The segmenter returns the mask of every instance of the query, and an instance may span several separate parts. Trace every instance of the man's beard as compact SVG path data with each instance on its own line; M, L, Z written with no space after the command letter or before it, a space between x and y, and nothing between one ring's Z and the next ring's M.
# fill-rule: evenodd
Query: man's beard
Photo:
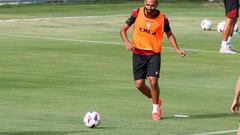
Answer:
M150 10L152 9L146 9L146 13L149 15L153 15L155 13L155 9Z

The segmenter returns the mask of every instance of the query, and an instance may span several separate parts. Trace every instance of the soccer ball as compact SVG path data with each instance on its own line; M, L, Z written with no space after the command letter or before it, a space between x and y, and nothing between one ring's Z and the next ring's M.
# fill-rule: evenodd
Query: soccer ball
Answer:
M225 24L225 21L221 21L223 22L219 22L217 26L217 31L219 32L223 32Z
M210 20L206 19L204 19L201 23L200 25L202 30L211 30L212 26L212 22Z
M225 21L221 21L223 22L218 23L217 28L218 33L219 32L223 32L225 24ZM238 25L236 23L234 27L234 32L238 32Z
M234 27L234 32L238 32L238 25L236 23Z
M91 128L97 127L100 123L101 119L99 113L94 111L90 112L87 112L84 117L84 120L83 121L86 127Z
M235 23L234 32L238 32L238 25L236 24Z

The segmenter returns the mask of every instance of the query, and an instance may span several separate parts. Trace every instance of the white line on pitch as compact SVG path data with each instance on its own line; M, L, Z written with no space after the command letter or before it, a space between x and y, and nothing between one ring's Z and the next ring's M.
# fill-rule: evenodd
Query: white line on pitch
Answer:
M89 19L104 17L114 17L127 16L127 14L117 14L113 15L107 15L91 16L78 16L62 17L55 17L41 18L37 18L21 19L12 19L4 20L0 20L0 22L9 22L24 21L35 21L46 20L50 20L65 19Z
M118 45L122 45L122 43L110 42L94 41L90 40L86 40L70 39L61 38L45 37L30 36L24 35L16 35L6 34L2 34L0 33L1 36L15 37L22 38L26 38L41 39L51 40L64 41L79 42L95 43L98 44L109 44L114 45L112 44Z
M112 42L95 41L93 40L87 40L71 39L62 38L46 37L31 36L25 35L20 35L8 34L4 34L0 33L0 36L16 37L21 38L25 38L40 39L50 40L63 41L78 42L93 43L98 44L113 45L124 45L124 43ZM217 51L208 51L204 50L190 49L185 48L186 51L196 52L209 53L220 53ZM168 49L172 49L174 48L168 47L164 47L163 48Z
M210 132L206 133L192 134L195 135L214 135L219 134L232 133L237 132L237 130L225 130L227 131L222 131Z

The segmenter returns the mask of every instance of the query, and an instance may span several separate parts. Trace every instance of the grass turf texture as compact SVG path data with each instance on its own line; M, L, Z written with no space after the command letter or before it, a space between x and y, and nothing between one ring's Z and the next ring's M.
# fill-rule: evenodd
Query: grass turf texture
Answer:
M150 101L142 95L134 88L131 69L131 53L125 49L119 35L119 28L129 15L132 9L142 5L142 3L123 3L125 4L69 5L37 5L0 7L0 19L17 19L72 16L121 15L113 16L72 19L28 20L21 20L10 22L1 22L0 45L1 49L0 58L0 118L0 135L94 135L111 134L120 135L124 134L153 135L188 135L196 133L220 131L236 129L238 125L239 115L231 115L230 110L236 80L239 75L239 61L240 55L226 55L218 53L222 35L216 31L217 22L224 20L224 7L218 6L211 8L204 3L160 3L159 8L167 14L173 31L181 47L198 50L210 51L211 52L188 51L188 55L184 58L179 57L174 50L167 48L170 46L167 40L164 41L164 51L162 55L162 61L160 85L163 102L163 120L158 122L151 120L151 112L152 106ZM84 113L92 110L99 112L102 120L98 129L87 129L82 122ZM201 31L199 24L206 17L213 21L214 27L212 31ZM239 42L239 35L234 35L233 42L236 48L240 51ZM88 41L94 41L122 43L122 45L92 43ZM175 118L173 114L185 114L191 116L188 118Z

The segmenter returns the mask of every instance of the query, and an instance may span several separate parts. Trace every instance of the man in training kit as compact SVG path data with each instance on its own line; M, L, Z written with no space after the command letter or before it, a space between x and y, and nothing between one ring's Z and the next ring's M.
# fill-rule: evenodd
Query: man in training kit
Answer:
M236 84L235 92L234 99L231 106L231 110L233 113L237 113L235 112L239 111L240 103L239 104L240 92L240 78L239 78ZM240 124L238 130L237 135L240 135Z
M159 88L158 81L161 62L162 42L163 42L164 32L165 32L167 36L169 41L172 46L180 56L184 57L186 54L186 52L179 48L176 41L175 37L171 30L168 19L163 13L156 9L158 5L159 1L157 0L144 0L144 7L140 7L140 8L132 11L131 16L123 25L120 30L120 34L124 42L127 49L133 52L132 58L133 62L133 72L135 83L136 88L142 92L146 96L152 99L153 106L152 117L153 120L161 120L161 101L159 97ZM133 25L134 23L133 32L133 40L131 43L129 40L127 34L128 29ZM150 84L149 88L145 83L145 79L148 78Z
M239 7L239 0L223 0L225 8L226 16L226 21L223 32L222 45L221 43L220 53L235 54L237 54L237 51L233 50L231 46L231 38L232 38L235 25L237 22L237 21L239 14L238 15Z

